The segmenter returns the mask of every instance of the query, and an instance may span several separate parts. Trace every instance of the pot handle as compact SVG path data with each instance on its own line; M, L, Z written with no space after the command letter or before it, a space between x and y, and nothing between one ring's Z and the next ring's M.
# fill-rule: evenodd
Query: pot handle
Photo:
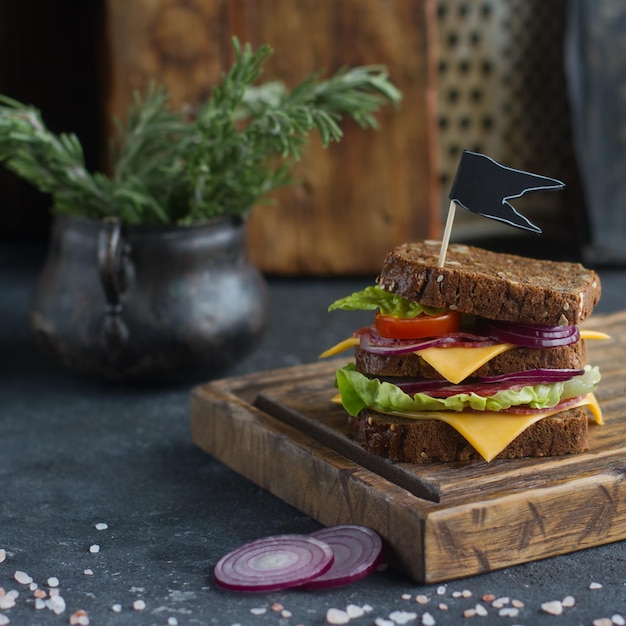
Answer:
M121 222L118 218L110 217L102 220L102 227L98 234L97 257L99 274L106 301L105 320L102 335L104 346L111 357L117 357L128 340L129 332L121 317L123 308L122 299L127 287L127 265L130 248L123 235Z

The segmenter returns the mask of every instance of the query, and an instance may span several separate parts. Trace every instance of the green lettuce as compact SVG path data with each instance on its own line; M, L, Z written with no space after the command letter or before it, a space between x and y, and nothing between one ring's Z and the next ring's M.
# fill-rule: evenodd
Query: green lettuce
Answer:
M600 373L597 367L586 366L583 374L564 382L526 386L520 389L499 391L490 396L480 396L474 393L461 393L445 398L435 398L423 393L418 393L413 396L408 395L395 385L375 379L370 379L356 371L354 364L350 364L337 371L336 379L343 406L350 415L356 416L362 409L367 408L383 412L448 411L460 411L467 409L483 411L496 411L519 405L528 405L532 408L543 409L555 407L559 402L594 391L600 379Z
M393 315L400 318L409 319L415 318L422 313L433 315L437 315L443 313L446 309L438 309L430 307L426 307L395 294L388 292L377 286L369 286L363 290L352 294L336 301L330 305L328 310L331 311L339 309L344 310L374 310L378 309L383 315Z

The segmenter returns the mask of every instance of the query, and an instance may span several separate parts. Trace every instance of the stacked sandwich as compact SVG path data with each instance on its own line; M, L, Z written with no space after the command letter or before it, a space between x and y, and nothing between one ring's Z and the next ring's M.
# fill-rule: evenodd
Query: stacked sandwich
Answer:
M376 310L375 324L354 332L354 336L322 354L327 357L354 345L355 361L336 372L340 399L349 416L350 431L367 451L393 460L420 463L459 460L551 456L580 452L588 448L588 408L598 424L603 417L593 392L600 378L598 369L586 363L586 339L605 339L606 335L577 327L593 310L601 295L599 275L577 263L546 261L493 252L466 245L450 244L443 267L437 265L441 242L427 241L400 245L387 256L376 285L335 302L329 309Z

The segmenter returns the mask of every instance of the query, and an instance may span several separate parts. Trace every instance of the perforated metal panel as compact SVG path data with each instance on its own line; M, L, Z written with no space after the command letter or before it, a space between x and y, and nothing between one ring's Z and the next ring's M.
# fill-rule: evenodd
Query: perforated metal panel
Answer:
M443 207L447 207L446 198L463 149L477 150L513 167L557 178L567 183L577 176L571 139L570 120L563 63L563 47L567 0L440 0L438 5L440 53L439 78L440 168ZM542 214L536 219L545 227L551 223L558 228L564 201L563 194L541 193L522 198L515 204L529 215ZM465 234L473 229L484 230L491 227L483 219L464 212L457 213L456 234Z

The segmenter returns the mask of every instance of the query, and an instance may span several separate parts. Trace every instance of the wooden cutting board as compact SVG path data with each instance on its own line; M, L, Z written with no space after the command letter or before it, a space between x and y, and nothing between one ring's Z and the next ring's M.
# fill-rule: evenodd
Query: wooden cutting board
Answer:
M604 378L596 395L604 409L605 426L590 425L590 449L587 453L555 458L442 463L423 466L392 462L368 455L346 435L346 418L342 408L332 403L335 369L344 362L340 359L221 380L194 388L191 398L191 430L194 443L234 470L325 525L352 523L367 525L379 532L386 542L389 562L420 582L432 583L468 576L620 540L626 536L626 311L596 318L588 326L610 333L611 341L589 342L590 362L600 366Z

